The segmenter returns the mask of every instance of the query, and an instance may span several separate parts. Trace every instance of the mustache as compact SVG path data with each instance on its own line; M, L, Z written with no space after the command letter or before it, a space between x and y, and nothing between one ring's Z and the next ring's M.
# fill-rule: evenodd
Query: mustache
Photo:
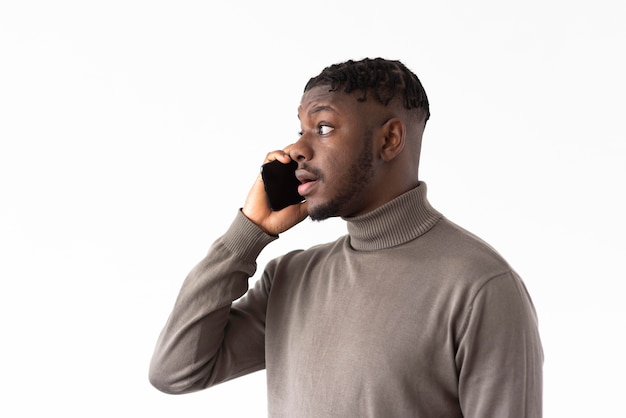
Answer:
M298 168L306 171L312 174L319 180L323 180L324 176L322 172L316 168L310 166L306 163L305 163L298 167Z

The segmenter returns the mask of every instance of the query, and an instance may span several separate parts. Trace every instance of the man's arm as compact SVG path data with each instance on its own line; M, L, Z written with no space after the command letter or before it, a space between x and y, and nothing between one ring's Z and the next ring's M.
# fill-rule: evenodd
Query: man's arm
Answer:
M459 379L459 397L464 416L470 418L487 417L538 418L542 417L542 381L543 353L537 325L537 319L533 304L521 279L512 271L488 281L477 294L467 315L466 322L457 353L457 366L460 370Z
M167 393L183 393L195 391L244 374L264 368L264 323L266 292L262 282L246 296L246 303L231 305L233 301L241 297L248 290L248 280L256 270L256 257L267 244L277 238L266 234L239 212L236 218L226 233L213 244L209 253L189 274L183 284L171 314L158 340L150 366L150 381L158 389Z
M150 367L150 381L156 388L168 393L185 393L201 389L264 367L264 331L265 311L269 285L262 280L239 302L231 303L246 293L249 279L256 271L256 259L263 248L280 234L305 219L307 215L307 202L290 206L278 212L270 211L260 174L248 195L244 206L225 235L216 241L207 255L190 273L184 282L172 312L158 340ZM287 164L290 160L287 149L267 154L265 162L277 160Z

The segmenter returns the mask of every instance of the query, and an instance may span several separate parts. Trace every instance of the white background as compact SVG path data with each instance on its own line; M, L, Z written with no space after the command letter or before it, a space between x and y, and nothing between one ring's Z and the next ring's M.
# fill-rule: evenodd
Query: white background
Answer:
M267 151L283 147L297 138L296 110L305 82L327 65L348 59L379 56L401 60L417 73L429 94L432 114L424 139L421 172L434 207L495 246L524 278L538 310L545 353L545 417L614 417L623 414L626 300L623 292L625 247L626 107L626 3L619 1L351 1L280 2L274 1L4 1L0 3L0 411L2 417L68 416L75 417L266 416L265 376L263 371L194 395L163 395L148 384L147 371L154 343L186 274L226 228L241 205ZM259 265L289 249L330 240L346 231L340 220L319 223L305 222L263 251Z

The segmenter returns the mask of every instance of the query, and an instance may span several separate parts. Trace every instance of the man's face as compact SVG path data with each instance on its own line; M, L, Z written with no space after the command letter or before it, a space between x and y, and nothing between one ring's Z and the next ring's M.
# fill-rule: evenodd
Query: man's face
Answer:
M320 86L307 91L303 96L298 112L301 123L301 137L290 149L290 156L300 164L296 174L302 183L299 188L299 193L305 197L308 203L309 216L316 221L335 216L349 217L365 213L375 208L375 189L373 185L377 163L374 152L374 139L380 127L385 121L385 108L375 103L357 102L357 96L340 92L329 92L328 86Z

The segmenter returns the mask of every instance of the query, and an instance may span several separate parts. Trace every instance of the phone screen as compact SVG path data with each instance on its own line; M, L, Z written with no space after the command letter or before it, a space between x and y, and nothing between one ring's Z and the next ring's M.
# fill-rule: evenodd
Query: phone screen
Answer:
M277 160L275 160L263 165L261 169L261 173L270 207L273 211L278 211L288 206L302 202L304 198L298 194L297 188L301 184L294 174L298 164L293 160L286 164L284 164Z

